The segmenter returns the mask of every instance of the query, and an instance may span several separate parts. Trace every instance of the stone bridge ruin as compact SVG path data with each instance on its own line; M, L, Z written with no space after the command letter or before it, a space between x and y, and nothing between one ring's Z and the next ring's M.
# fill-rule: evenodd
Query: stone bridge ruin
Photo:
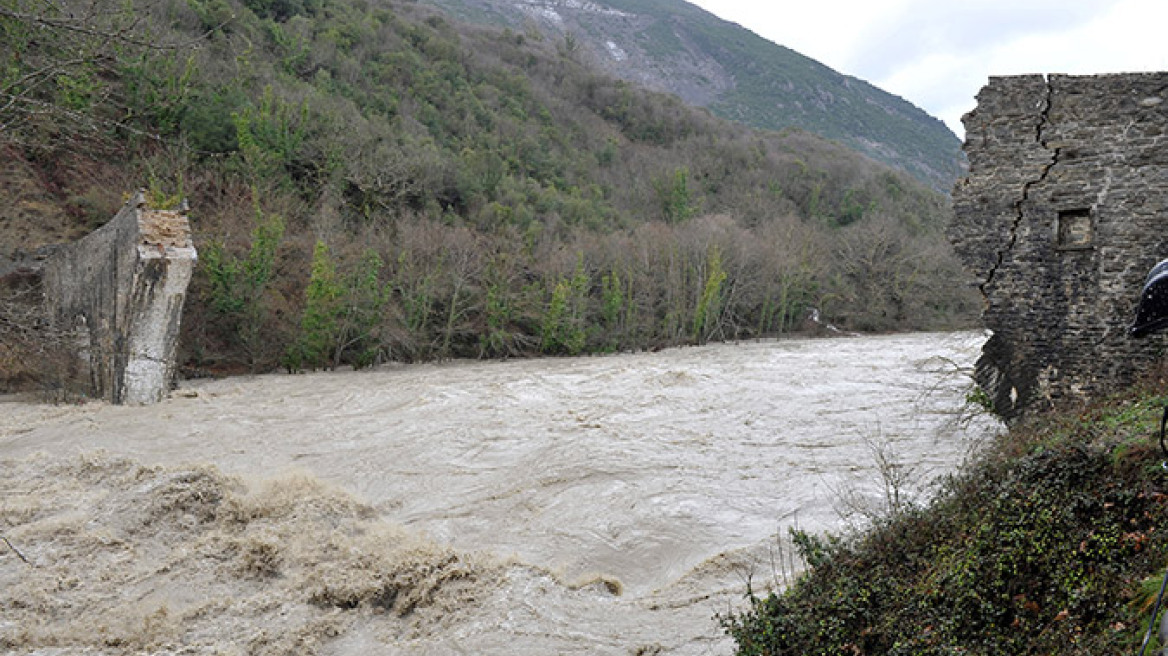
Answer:
M950 230L951 242L985 296L984 324L993 332L978 363L974 377L1004 418L1014 419L1031 410L1103 396L1126 385L1164 353L1165 335L1136 340L1127 335L1146 274L1158 261L1168 257L1168 72L1090 76L1038 75L992 78L977 96L978 106L964 118L970 174L956 185L953 195L956 218Z
M57 249L43 265L44 300L54 325L76 334L78 351L87 367L93 395L116 404L152 404L164 398L175 375L175 355L184 297L197 258L185 210L163 210L148 208L143 192L138 192L109 223L77 242Z

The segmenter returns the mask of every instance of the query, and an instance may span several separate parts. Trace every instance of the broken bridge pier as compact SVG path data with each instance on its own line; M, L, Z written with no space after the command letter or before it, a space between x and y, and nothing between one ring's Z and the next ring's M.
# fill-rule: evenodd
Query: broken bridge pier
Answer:
M43 273L44 294L48 312L57 328L74 332L79 354L87 366L93 395L116 404L151 404L164 398L175 375L175 359L183 304L197 258L185 209L167 210L149 208L141 190L107 224L75 243L61 247L46 261Z

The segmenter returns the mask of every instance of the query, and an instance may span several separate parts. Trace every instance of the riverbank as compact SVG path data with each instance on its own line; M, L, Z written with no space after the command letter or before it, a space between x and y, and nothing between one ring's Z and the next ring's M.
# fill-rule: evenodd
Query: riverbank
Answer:
M1071 653L1085 656L1136 652L1143 637L1168 551L1168 495L1160 450L1154 445L1168 389L1161 380L1090 408L1042 417L999 437L975 462L949 478L932 502L887 517L870 531L830 540L808 535L802 553L813 568L784 594L756 596L750 611L723 617L736 639L739 654L970 654Z

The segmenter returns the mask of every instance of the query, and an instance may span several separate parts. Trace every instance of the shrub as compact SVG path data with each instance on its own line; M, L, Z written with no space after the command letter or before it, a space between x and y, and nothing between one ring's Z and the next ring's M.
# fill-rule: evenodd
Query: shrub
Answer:
M878 524L871 532L843 538L796 540L810 568L788 591L752 598L746 610L721 617L722 625L738 644L738 654L1002 654L1041 653L1110 654L1133 649L1148 618L1129 603L1140 598L1140 582L1158 569L1168 548L1151 537L1168 527L1160 474L1131 463L1150 459L1150 453L1126 447L1133 435L1150 434L1149 405L1141 400L1142 413L1132 413L1128 404L1113 405L1077 421L1052 421L1004 436L993 451L946 482L942 492L927 508L907 510Z
M262 213L257 201L255 207L256 223L251 235L251 242L245 257L233 256L222 243L213 243L203 248L201 261L208 278L207 303L221 329L232 335L243 350L246 361L254 369L260 364L268 337L265 333L268 309L266 296L274 276L277 251L285 229L284 221L279 215Z
M564 278L556 281L542 320L540 332L540 349L546 354L576 355L582 352L586 344L585 316L589 279L583 268L582 254L574 273L570 278Z

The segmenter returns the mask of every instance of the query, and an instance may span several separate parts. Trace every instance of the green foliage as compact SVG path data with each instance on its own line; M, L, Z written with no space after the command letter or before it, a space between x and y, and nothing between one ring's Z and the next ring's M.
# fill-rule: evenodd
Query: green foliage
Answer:
M584 270L582 255L571 277L561 279L556 282L543 316L540 331L540 348L544 353L562 355L577 355L585 349L587 336L585 325L585 316L587 296L590 280Z
M325 244L318 240L314 247L309 281L305 291L305 304L300 324L301 334L286 356L286 363L289 369L296 370L307 367L312 369L335 366L334 347L341 332L341 322L344 311L343 300L344 289L338 277L335 265Z
M511 354L514 347L514 336L510 328L513 318L513 309L509 301L506 291L498 284L492 284L487 288L485 302L485 317L486 329L481 338L481 355L489 357L503 357Z
M182 48L146 48L78 39L85 65L71 66L71 36L0 16L0 85L21 97L61 109L27 114L0 101L0 140L29 188L71 203L54 211L101 219L101 185L166 170L156 178L179 181L195 216L202 265L187 309L183 341L202 363L247 363L258 370L276 367L283 352L290 367L359 365L385 356L406 359L526 355L651 347L791 332L813 304L835 325L876 330L944 328L974 320L978 299L951 282L961 275L940 230L950 217L947 201L908 178L803 132L757 133L716 119L673 98L606 77L554 40L460 27L411 2L384 6L350 0L167 0L136 12L111 0L97 0L105 25L147 43L184 44ZM309 290L324 263L307 252L318 236L328 240L327 256L342 294L335 310ZM264 207L287 219L288 245L276 267L276 234L250 205L262 195ZM562 262L562 253L580 254L576 272ZM69 97L60 97L57 76L68 75ZM251 243L231 243L229 236L252 232ZM41 243L73 238L62 228ZM12 0L23 9L48 5Z
M849 189L844 192L838 212L837 223L842 226L850 225L860 220L863 216L866 209L864 205L858 198L859 194L854 189Z
M305 138L308 108L305 101L296 106L276 97L271 86L266 86L257 107L249 107L231 115L236 131L236 144L251 177L255 180L277 178L282 171L296 160Z
M367 249L351 272L344 276L338 273L336 264L326 244L319 239L314 246L310 276L305 292L305 303L301 317L299 339L285 352L284 365L291 371L322 368L334 369L346 361L358 369L374 364L380 353L379 329L387 296L386 289L379 280L384 263L376 252Z
M238 130L234 117L249 100L241 89L232 87L213 90L202 90L194 93L180 119L180 128L190 147L199 154L216 155L234 152L239 148L237 137Z
M184 194L181 176L178 181L178 189L173 193L168 193L165 189L163 184L158 178L151 176L149 180L149 185L146 190L145 199L147 206L152 209L159 210L177 210L182 204Z
M708 340L710 335L717 327L717 319L720 313L722 300L722 289L728 275L723 268L721 250L715 246L710 249L706 264L706 278L694 312L693 327L693 338L698 343L704 343Z
M178 133L185 117L191 106L191 97L195 72L195 59L189 56L184 60L180 60L176 53L166 53L162 58L144 53L133 59L122 62L121 71L128 96L129 110L135 114L137 119L147 123L157 134L170 136Z
M476 206L495 199L498 188L505 172L504 162L494 151L479 152L466 149L460 154L458 170L458 188L460 199L464 204Z
M381 354L380 330L383 320L383 314L388 298L388 288L381 283L380 275L385 263L374 250L366 249L348 279L345 297L346 302L342 320L341 338L335 351L334 365L339 362L343 354L350 353L349 359L355 368L370 366L378 360Z
M133 3L111 3L107 6L81 8L33 0L5 0L0 6L0 135L5 141L27 139L27 144L37 146L36 139L69 140L78 135L107 133L108 124L105 115L118 93L114 72L118 57L144 49L136 40L142 30Z
M201 29L205 32L218 32L228 28L235 16L231 3L226 0L187 0L187 6L195 13L199 20Z
M780 272L774 290L777 294L768 291L760 316L759 334L782 333L792 331L807 315L808 311L817 301L820 284L807 262L799 262L790 269Z
M985 391L982 387L976 386L973 390L966 395L966 404L977 407L983 411L991 414L995 414L993 399Z
M201 263L209 279L208 305L216 320L224 324L225 330L236 338L244 350L249 364L254 368L260 363L264 343L268 309L265 297L273 278L277 252L285 229L284 221L279 215L263 213L257 202L255 209L256 224L251 235L251 243L246 255L242 258L232 255L222 243L212 243L202 251Z
M513 280L514 262L506 255L497 255L486 267L482 287L485 291L483 314L484 330L480 333L478 356L483 357L506 357L520 353L520 344L523 337L520 326L521 320L521 309L523 290L517 289Z
M614 350L620 348L623 342L624 332L628 323L628 314L631 307L631 294L625 289L618 272L614 270L602 276L601 285L601 318L608 341L607 349Z
M421 337L428 336L429 330L436 314L437 294L437 274L423 262L416 261L404 251L398 257L395 277L392 286L398 297L404 317L405 329L412 335Z
M318 0L244 0L243 4L261 18L269 18L273 20L282 22L299 15L314 15L320 11L322 3Z
M664 220L668 223L680 223L692 217L696 211L689 188L689 169L682 167L675 170L669 179L655 182L655 188L661 207L661 213Z
M63 74L57 75L55 80L58 90L60 104L71 111L83 111L89 109L100 88L98 83L91 71L87 68L80 68L71 74Z
M737 643L739 654L993 654L1044 653L1109 654L1133 650L1148 620L1139 583L1160 568L1167 548L1152 537L1168 527L1160 473L1147 465L1156 458L1146 441L1160 408L1147 400L1115 402L1080 416L1055 417L1003 436L993 451L946 483L940 495L926 508L906 511L877 524L869 533L828 540L797 534L796 542L810 568L787 592L752 598L749 609L720 618ZM1136 438L1145 441L1143 449L1116 448Z
M617 153L617 146L616 141L610 138L604 144L597 154L597 161L600 166L607 167L611 165L615 162Z

